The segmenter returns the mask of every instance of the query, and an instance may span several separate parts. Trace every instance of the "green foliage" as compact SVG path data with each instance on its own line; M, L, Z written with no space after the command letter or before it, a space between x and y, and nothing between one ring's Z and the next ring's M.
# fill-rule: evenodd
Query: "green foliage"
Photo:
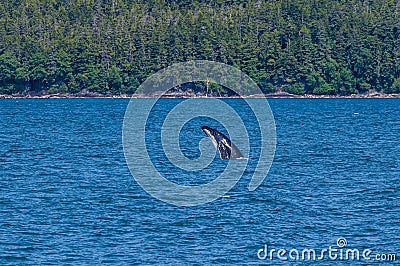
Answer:
M48 70L47 60L46 56L42 53L35 53L29 58L28 67L28 79L30 83L30 86L31 90L38 91L42 89L46 89L48 85L48 79L49 75Z
M334 73L334 79L332 83L334 87L339 93L339 94L344 95L354 94L358 93L358 92L355 87L356 83L355 84L355 79L350 71L347 69L342 68L337 72Z
M306 80L306 84L307 92L314 92L317 88L317 90L319 89L326 84L326 82L320 73L314 71L309 75L307 76ZM315 93L318 94L325 94L323 93Z
M13 93L17 92L15 87L14 86L15 81L16 83L17 75L17 70L19 66L19 63L16 57L11 54L7 53L3 53L5 54L0 55L0 93L10 94Z
M320 86L315 88L314 87L313 94L322 95L333 95L337 94L337 92L333 87L333 86L327 83L325 83Z
M251 77L265 93L273 92L275 87L283 87L295 93L336 94L346 95L371 90L390 92L399 92L400 63L400 32L398 12L399 6L396 1L360 0L338 1L323 0L315 1L288 0L276 1L255 0L243 1L202 1L198 0L188 1L120 1L65 1L11 0L0 3L0 94L21 93L28 90L38 91L47 90L52 93L74 93L84 90L111 94L133 93L146 78L157 71L173 63L197 59L206 59L225 63L238 67ZM224 94L226 88L212 85L208 88L217 94ZM207 88L203 84L193 89L201 92Z
M285 87L284 91L290 93L290 94L294 94L301 95L305 93L305 87L303 83L298 83L300 82L293 84L289 86Z
M111 93L116 94L120 93L121 91L123 81L120 72L121 74L121 70L118 67L114 66L112 66L109 72L108 82L108 86L111 92Z
M361 92L366 92L370 90L371 89L371 85L369 83L363 82L359 84L359 88L358 91Z
M271 93L275 91L273 84L268 82L261 82L258 84L260 87L262 92L265 93Z
M400 92L400 78L396 78L393 83L391 87L386 89L385 88L385 93L392 93L399 94Z

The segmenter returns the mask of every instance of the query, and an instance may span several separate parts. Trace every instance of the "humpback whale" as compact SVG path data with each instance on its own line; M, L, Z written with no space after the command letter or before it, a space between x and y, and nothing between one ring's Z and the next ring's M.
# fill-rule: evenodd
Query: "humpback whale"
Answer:
M213 144L218 151L221 159L242 159L244 158L242 154L238 148L230 141L230 139L220 132L207 126L202 126L202 130L205 134L211 138Z

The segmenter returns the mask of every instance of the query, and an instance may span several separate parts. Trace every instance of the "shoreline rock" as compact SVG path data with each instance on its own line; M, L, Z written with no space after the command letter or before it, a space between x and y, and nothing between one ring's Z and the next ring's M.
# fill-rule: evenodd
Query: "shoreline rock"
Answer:
M87 98L104 98L127 99L132 97L137 98L169 98L173 99L186 98L233 98L241 98L239 95L221 95L211 94L207 95L200 93L182 91L169 92L165 94L157 93L157 92L150 95L139 94L133 95L122 94L118 95L110 94L103 94L84 90L76 94L64 93L60 93L50 94L46 91L36 92L30 92L22 94L0 95L0 99L64 99ZM275 93L261 94L244 96L243 98L260 98L275 99L280 98L313 99L363 99L396 98L400 98L400 94L393 94L375 93L344 95L315 95L311 94L297 95L284 92L277 92Z

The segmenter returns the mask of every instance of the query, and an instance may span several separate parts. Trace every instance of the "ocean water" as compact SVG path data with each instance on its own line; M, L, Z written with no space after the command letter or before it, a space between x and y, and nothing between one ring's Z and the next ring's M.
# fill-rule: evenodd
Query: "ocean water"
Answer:
M275 118L277 142L275 157L269 173L260 187L250 193L247 188L254 166L251 159L244 176L226 196L210 203L193 207L177 207L154 198L144 191L132 177L125 160L122 143L122 126L128 99L2 99L0 103L0 265L91 265L95 264L140 265L269 265L338 265L398 264L400 260L400 99L271 99L269 102ZM201 130L195 130L206 121L218 128L218 121L194 120L184 126L181 137L183 155L195 158L199 155L198 142L203 136ZM216 158L207 172L197 175L176 174L174 167L158 168L168 177L181 184L201 184L212 180L212 173L222 172L225 163ZM157 143L158 136L149 136L153 141L148 146L154 152L153 162L160 164L166 159ZM183 100L163 99L159 104L159 116ZM248 113L240 100L226 100L239 112ZM250 153L256 153L260 141L253 141ZM250 133L250 139L257 139L257 126ZM360 253L359 260L350 256L356 250ZM253 116L249 115L247 123L251 129Z

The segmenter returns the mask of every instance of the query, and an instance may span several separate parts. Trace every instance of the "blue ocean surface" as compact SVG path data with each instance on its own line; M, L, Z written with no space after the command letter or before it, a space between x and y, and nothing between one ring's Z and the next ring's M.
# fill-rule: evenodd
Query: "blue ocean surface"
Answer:
M344 265L399 264L400 257L400 99L270 99L269 103L275 117L277 146L273 164L262 185L250 193L248 187L260 143L257 139L259 130L243 101L231 99L225 101L242 115L249 130L251 147L247 170L235 187L223 197L209 203L192 207L178 207L153 198L133 179L125 160L122 141L122 128L128 99L2 99L0 103L0 265L266 265ZM155 121L149 125L148 147L155 165L169 165L159 144L160 136L156 129L162 127L163 116L183 99L162 99L155 107ZM157 167L168 178L179 184L196 185L211 181L226 167L217 155L213 162L202 174L182 172L172 167ZM205 136L201 129L202 122L221 129L221 122L201 118L192 120L183 126L180 136L183 154L191 159L199 157L198 143Z

